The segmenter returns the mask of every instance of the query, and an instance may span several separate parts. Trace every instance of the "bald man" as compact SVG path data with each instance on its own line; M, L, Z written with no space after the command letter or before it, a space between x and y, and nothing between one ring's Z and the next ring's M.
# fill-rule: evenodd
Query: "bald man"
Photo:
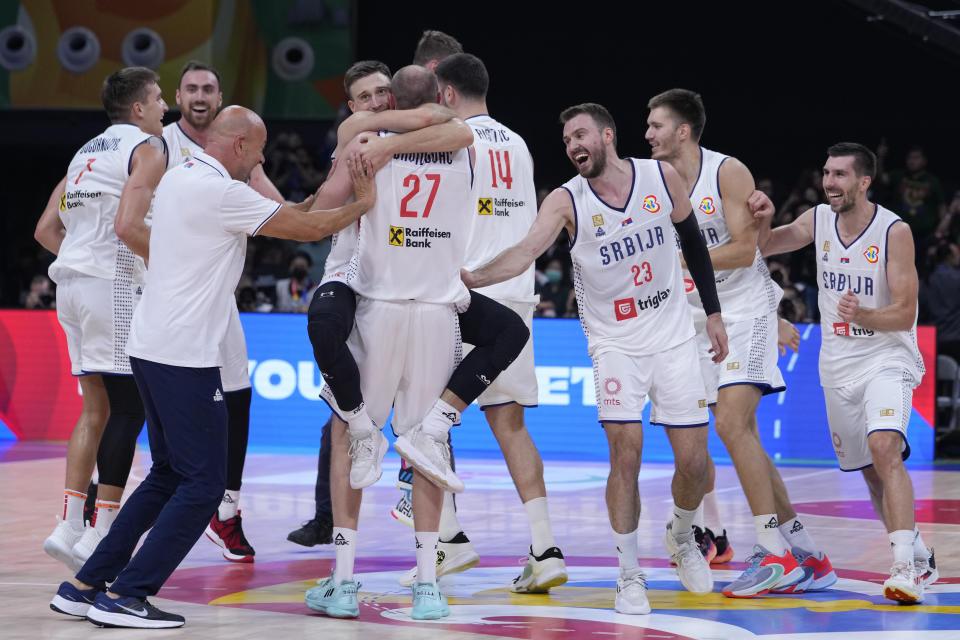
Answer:
M107 535L73 580L62 583L50 606L57 612L85 617L98 626L165 628L183 626L184 617L159 610L145 599L156 594L205 529L225 490L227 419L219 368L223 363L218 348L226 332L233 302L233 293L242 272L247 237L256 234L302 241L317 241L355 221L375 203L375 189L366 164L346 158L356 197L353 203L329 212L304 212L263 197L245 184L252 170L262 163L266 132L262 119L250 110L235 106L226 108L214 121L206 149L166 173L155 191L153 227L148 229L150 261L143 298L132 320L127 352L145 406L153 464L148 475L127 501ZM152 526L138 554L132 555L138 540Z

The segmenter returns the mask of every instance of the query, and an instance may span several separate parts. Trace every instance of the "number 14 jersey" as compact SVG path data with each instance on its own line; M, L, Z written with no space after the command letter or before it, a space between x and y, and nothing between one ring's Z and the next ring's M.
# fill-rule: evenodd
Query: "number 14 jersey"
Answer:
M467 304L470 295L460 278L460 268L464 263L469 236L471 207L473 203L472 172L468 150L462 149L457 151L398 154L376 173L377 202L360 220L359 240L347 273L347 284L358 294L371 299L394 301L411 300L442 304Z

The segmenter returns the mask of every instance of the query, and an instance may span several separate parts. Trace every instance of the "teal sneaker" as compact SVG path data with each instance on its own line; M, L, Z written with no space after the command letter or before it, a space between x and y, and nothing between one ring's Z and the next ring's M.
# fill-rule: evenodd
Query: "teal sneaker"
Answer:
M423 583L418 582L413 587L413 605L411 617L416 620L438 619L450 615L450 609L446 597L441 594L438 586L435 582Z
M305 603L311 609L335 618L355 618L359 616L358 592L359 584L355 581L345 581L335 585L333 575L306 592Z

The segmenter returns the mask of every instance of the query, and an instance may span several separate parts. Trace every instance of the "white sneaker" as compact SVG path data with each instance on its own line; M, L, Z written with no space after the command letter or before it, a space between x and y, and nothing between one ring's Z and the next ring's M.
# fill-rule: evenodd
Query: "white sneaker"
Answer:
M442 576L465 571L475 566L479 561L479 556L469 540L463 532L459 532L453 539L447 542L438 541L436 571L438 580ZM402 586L409 587L416 583L417 568L413 567L400 577L397 582Z
M646 590L646 579L642 569L636 569L627 574L621 573L617 583L617 593L615 601L615 609L618 613L639 615L650 614L651 609Z
M388 441L379 429L374 429L365 436L356 439L350 434L350 446L348 452L352 462L350 473L350 484L353 489L362 489L376 483L382 475L382 461L389 446Z
M884 583L884 598L905 603L919 603L923 601L924 591L924 583L921 576L916 570L913 564L902 562L895 562L891 570L891 576Z
M934 554L934 550L930 548L928 557L924 558L914 558L914 567L925 587L932 585L938 580L939 576Z
M394 446L396 450L405 460L433 483L447 491L454 493L462 493L465 488L463 483L454 472L451 465L449 445L445 442L439 442L423 431L422 425L418 424L396 440Z
M78 541L72 549L72 554L74 561L78 567L82 567L95 550L104 536L93 526L88 526Z
M539 556L534 556L531 545L528 557L520 561L524 566L522 573L515 579L510 587L511 591L517 593L547 593L551 587L562 585L567 582L568 578L564 558L560 549L555 546L548 548Z
M76 572L80 568L74 559L72 549L84 534L84 528L76 529L71 523L62 520L58 517L59 523L50 536L45 541L43 545L44 551L53 558L65 564L71 571Z
M699 594L712 592L713 586L713 576L709 565L691 535L689 540L683 543L677 541L677 550L672 556L672 560L677 566L677 571L682 584L689 592Z

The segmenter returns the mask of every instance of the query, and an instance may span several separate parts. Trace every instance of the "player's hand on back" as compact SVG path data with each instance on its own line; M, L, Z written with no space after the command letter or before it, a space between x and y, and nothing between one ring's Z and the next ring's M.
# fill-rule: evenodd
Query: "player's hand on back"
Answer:
M775 207L767 194L756 189L749 197L747 202L749 208L755 219L762 220L771 220L775 212Z
M788 347L794 352L798 352L800 340L800 333L796 326L782 317L778 317L778 346L780 355L785 355Z
M355 137L348 147L348 149L359 153L375 172L381 168L391 159L392 155L389 150L386 139L380 137L374 132L362 132Z
M375 172L366 160L358 153L352 153L347 161L350 177L354 188L355 200L359 203L365 204L369 207L372 207L376 199L376 195Z
M729 352L728 343L728 338L723 323L720 312L707 315L706 327L706 331L711 343L712 362L721 363L727 356Z

